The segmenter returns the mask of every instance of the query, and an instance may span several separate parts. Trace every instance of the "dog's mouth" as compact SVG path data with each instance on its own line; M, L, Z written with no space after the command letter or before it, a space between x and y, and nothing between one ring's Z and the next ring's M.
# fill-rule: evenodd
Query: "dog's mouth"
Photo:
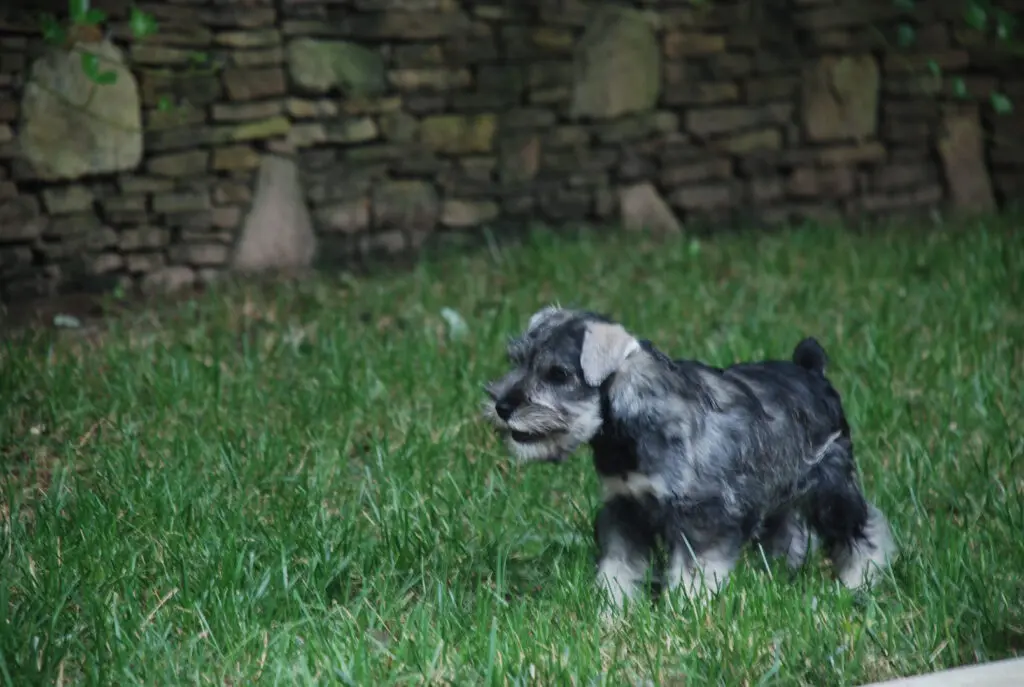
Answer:
M550 438L550 434L532 433L515 430L508 430L508 436L514 441L521 444L530 444L539 443L547 440Z

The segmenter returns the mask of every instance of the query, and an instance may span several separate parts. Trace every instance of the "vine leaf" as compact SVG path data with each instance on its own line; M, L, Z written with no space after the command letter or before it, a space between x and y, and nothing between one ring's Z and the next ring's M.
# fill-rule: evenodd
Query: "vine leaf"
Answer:
M150 14L141 10L137 7L133 7L131 11L130 20L130 28L135 38L142 38L156 33L158 29L158 25L154 17Z
M982 32L986 26L988 18L987 13L983 7L977 2L970 2L967 6L964 12L964 20L970 27Z
M955 97L961 99L966 99L968 95L967 89L964 81L961 77L957 77L952 80L952 92Z
M95 54L88 52L82 52L81 57L81 64L83 71L89 79L98 84L103 85L110 85L115 83L117 79L117 73L113 71L100 72L100 60Z
M1013 110L1013 105L1010 99L1004 94L996 92L993 92L990 97L991 103L994 111L999 115L1010 114Z
M911 25L904 23L899 26L897 34L897 43L902 48L906 48L910 46L914 43L916 36L915 30Z

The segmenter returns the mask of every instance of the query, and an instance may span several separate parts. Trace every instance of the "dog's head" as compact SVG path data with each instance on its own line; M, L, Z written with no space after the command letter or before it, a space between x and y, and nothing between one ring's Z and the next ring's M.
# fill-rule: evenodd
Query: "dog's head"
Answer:
M510 340L507 351L512 370L502 378L488 384L485 415L504 437L511 452L522 461L563 461L582 444L591 440L602 427L601 386L639 346L638 341L621 326L598 314L585 311L548 307L533 314L524 333Z

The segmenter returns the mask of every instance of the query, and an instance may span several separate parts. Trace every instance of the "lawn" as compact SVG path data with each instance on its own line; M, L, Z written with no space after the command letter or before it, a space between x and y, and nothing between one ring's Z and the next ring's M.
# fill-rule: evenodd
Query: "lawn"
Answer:
M770 235L735 234L701 240L536 233L522 244L434 258L403 274L225 286L157 308L126 310L95 331L29 331L0 344L0 457L4 464L0 542L0 681L6 685L65 684L473 684L848 685L1016 655L1024 648L1024 236L1012 218L958 226L853 233L813 226ZM625 620L598 623L590 524L600 496L586 449L563 465L516 465L478 416L483 383L505 370L504 342L539 307L553 301L606 311L674 355L723 364L749 357L788 357L802 335L816 335L831 355L830 375L845 398L866 491L890 518L903 555L873 593L853 595L841 588L819 556L795 577L751 550L714 604L698 609L670 599L637 607ZM442 309L460 313L467 329L452 328Z

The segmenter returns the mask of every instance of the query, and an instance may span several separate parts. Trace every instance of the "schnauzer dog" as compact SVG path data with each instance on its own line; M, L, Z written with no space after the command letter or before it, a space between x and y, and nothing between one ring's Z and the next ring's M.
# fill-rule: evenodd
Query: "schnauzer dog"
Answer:
M593 526L598 553L597 580L617 608L632 599L654 564L656 550L667 554L662 583L694 600L715 594L724 584L747 542L759 542L769 556L783 556L791 568L799 567L820 539L841 582L851 589L874 584L881 569L894 560L897 552L885 515L865 498L857 479L851 434L838 393L825 376L826 352L812 337L798 343L790 361L768 360L719 368L689 360L674 360L604 316L587 311L548 307L533 314L524 333L510 340L507 352L513 371L487 386L485 413L515 456L524 461L562 461L587 442L592 448L594 464L604 486L604 502Z

